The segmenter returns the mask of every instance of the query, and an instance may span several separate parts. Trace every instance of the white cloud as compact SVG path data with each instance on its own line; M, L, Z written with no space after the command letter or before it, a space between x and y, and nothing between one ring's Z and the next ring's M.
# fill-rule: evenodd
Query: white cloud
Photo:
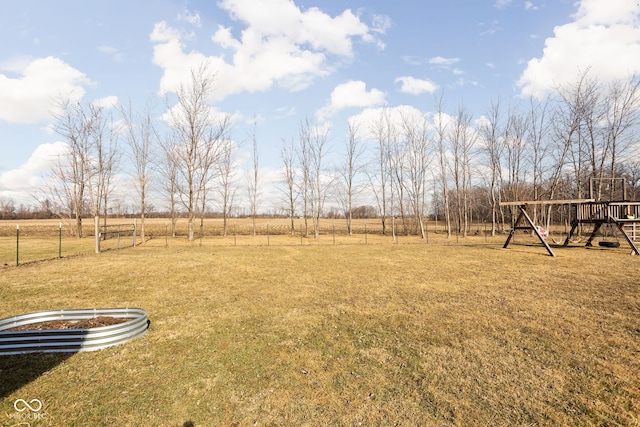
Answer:
M372 26L371 30L377 33L381 34L385 34L388 29L392 26L392 21L389 16L384 15L380 15L378 14L373 16Z
M481 85L480 84L478 81L465 79L463 78L458 78L460 79L456 80L455 85L461 87L470 85L471 86L477 87Z
M282 107L276 108L276 114L275 119L278 119L295 116L297 111L296 107L292 106L285 106L287 107Z
M239 112L233 113L222 111L215 107L209 106L208 109L208 118L215 123L221 123L229 119L231 124L238 122L243 118ZM184 119L183 113L180 109L179 105L174 105L162 114L161 113L159 119L170 125L173 123L181 123Z
M106 45L102 45L98 47L99 51L108 55L112 57L112 59L116 62L122 62L124 57L123 53L121 51L114 47Z
M187 78L192 67L207 61L216 74L216 88L212 96L218 100L234 93L264 91L276 85L293 90L299 90L309 86L315 78L326 76L333 72L335 67L331 62L332 58L349 59L353 57L353 42L358 39L368 43L379 42L376 35L385 32L387 24L377 17L371 29L348 9L334 18L315 8L302 10L290 0L265 0L258 2L247 0L222 0L217 4L244 28L237 36L234 29L220 26L212 37L212 41L224 50L220 55L206 56L196 51L186 52L185 40L188 36L162 22L156 24L149 38L154 44L153 62L164 70L160 85L161 94L175 91L180 82Z
M201 19L199 12L195 11L196 12L192 13L188 10L184 9L186 10L182 13L178 15L178 20L181 21L186 22L196 27L201 27L202 24Z
M447 67L452 65L460 61L460 59L458 58L447 58L439 56L429 58L428 63L430 64L442 66Z
M505 8L512 3L512 0L496 0L494 7L501 9Z
M353 116L349 117L349 121L353 121L359 124L359 128L363 132L361 136L368 141L376 138L375 131L382 119L385 126L388 125L400 130L405 120L411 123L420 123L427 115L415 107L407 105L400 105L393 107L389 107L367 108L358 114Z
M402 58L404 62L410 65L421 65L422 63L422 59L419 57L408 55L406 55L402 57Z
M429 80L423 79L418 79L414 77L408 76L403 76L395 79L395 82L401 82L401 92L410 94L415 95L419 95L423 93L432 93L439 89L437 85Z
M108 96L106 97L97 99L93 101L92 102L93 105L104 109L108 109L114 107L118 102L118 97L116 96Z
M538 6L536 6L533 2L529 1L525 1L525 2L524 6L525 10L538 10Z
M370 107L385 104L385 93L375 88L367 91L365 82L361 81L349 81L335 87L331 94L329 104L319 110L316 114L319 119L323 120L343 109L353 107Z
M63 142L56 142L42 144L37 147L30 157L27 162L16 169L6 171L0 174L0 197L7 199L12 199L17 204L23 203L30 204L34 201L29 197L34 194L34 190L40 188L43 182L43 177L51 168L57 156L63 154L67 149L67 144Z
M50 56L50 57L36 59L25 61L24 58L11 64L7 71L18 73L20 77L12 78L4 74L0 74L0 120L21 123L36 123L50 118L51 114L52 102L61 97L73 100L79 100L85 93L84 86L92 84L85 74L67 64L61 60Z
M524 95L543 96L551 92L557 87L573 83L579 73L589 70L592 76L601 80L624 78L635 72L640 72L640 8L637 4L637 0L619 0L608 2L596 0L582 0L573 22L554 28L554 36L546 40L542 57L530 59L518 82Z

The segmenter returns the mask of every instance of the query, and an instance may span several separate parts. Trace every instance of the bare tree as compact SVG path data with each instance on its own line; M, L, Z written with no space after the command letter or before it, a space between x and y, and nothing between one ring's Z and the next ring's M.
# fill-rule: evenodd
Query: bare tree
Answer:
M177 105L169 110L169 123L174 133L173 139L177 145L173 151L177 159L177 187L180 200L187 210L188 226L188 241L194 241L194 221L199 211L202 226L207 197L208 185L212 178L215 171L214 165L219 159L221 148L219 142L223 139L230 124L230 116L226 115L218 121L214 119L207 103L212 90L213 76L209 71L207 65L203 64L197 69L191 70L190 82L181 84L176 92L177 100Z
M176 149L177 147L170 138L162 141L161 144L164 154L161 165L159 165L159 169L164 181L164 191L166 191L168 202L168 206L171 223L171 233L172 237L176 237L176 226L178 218L177 202L178 192L178 166L179 158L176 154Z
M388 208L389 164L389 149L388 149L391 130L391 124L388 110L382 108L379 118L374 122L369 130L374 137L377 145L375 161L372 162L375 166L377 170L370 173L369 178L373 192L377 202L380 213L382 229L382 233L386 235L386 220L388 213Z
M297 173L295 149L292 142L290 145L283 144L281 151L281 157L283 164L283 179L286 190L286 207L290 221L290 234L293 238L295 234L295 225L296 203L297 199L296 186Z
M89 172L87 166L89 162L89 133L86 127L86 119L85 114L80 104L67 101L62 101L58 103L53 130L65 139L67 146L66 152L57 158L52 170L52 196L61 206L65 207L69 217L75 217L75 229L76 237L80 238L83 236L82 221L87 196L85 191Z
M310 206L313 206L314 192L313 177L311 159L311 125L307 117L305 120L300 122L299 129L299 142L298 159L302 175L300 185L302 197L302 211L305 231L303 232L306 238L309 233L308 221Z
M340 172L343 182L343 194L345 209L345 215L348 235L352 235L353 205L353 199L357 189L357 176L363 167L360 162L364 153L364 149L358 136L358 132L361 124L353 120L348 120L348 136L345 149L346 151L343 165Z
M403 233L407 235L408 229L405 207L405 189L404 185L405 163L407 154L406 141L400 139L399 130L394 122L390 122L387 131L387 153L386 157L387 163L387 169L389 172L389 200L390 210L394 218L394 224L395 226L395 217L399 214L403 228ZM397 231L393 226L393 234Z
M147 199L151 178L151 166L154 160L153 158L152 143L153 139L156 134L152 120L152 110L151 106L148 102L140 113L136 114L133 109L130 101L127 106L121 105L119 109L124 125L124 138L130 150L130 156L135 172L135 188L137 192L140 212L140 236L143 244L145 241L145 219L147 208Z
M119 164L120 154L118 147L118 136L119 130L114 124L112 115L105 113L102 108L92 104L89 109L92 113L92 120L90 126L94 152L93 155L94 159L90 164L90 168L94 170L90 175L93 179L93 183L89 187L90 191L90 195L95 195L95 203L94 216L102 215L105 227L106 226L108 213L108 202L114 186L113 178Z
M328 128L323 127L313 126L311 135L310 154L312 192L313 196L311 200L311 206L313 218L314 236L319 238L319 224L322 213L325 197L325 185L329 187L330 183L323 182L323 162L325 154L326 145L328 141Z
M258 205L259 183L259 167L258 146L255 125L251 136L252 142L252 168L249 179L248 186L249 201L252 219L253 231L253 235L256 236L256 221Z
M66 139L67 151L55 163L52 169L53 186L52 191L55 198L62 206L67 206L70 216L75 216L76 236L82 238L82 218L85 213L85 204L94 217L102 214L106 221L108 197L113 187L113 178L118 159L117 140L117 133L110 116L100 107L94 104L83 105L79 102L60 101L54 117L54 131Z
M591 162L589 157L588 137L589 133L585 124L585 117L590 117L595 112L595 108L599 94L596 82L588 77L588 70L579 75L577 82L573 85L559 88L558 92L562 102L557 110L554 121L557 138L562 144L563 148L561 157L562 163L556 165L557 178L559 180L566 160L572 169L575 186L575 197L580 198L584 197L585 184L592 171L588 171Z
M450 136L453 159L453 175L455 187L457 216L457 229L466 237L468 231L469 221L469 190L471 183L470 169L471 151L475 142L476 136L475 132L471 129L471 116L464 107L460 107L456 115L453 126L450 130Z
M402 123L404 135L407 145L406 160L407 178L402 184L408 194L411 204L417 229L422 239L426 238L423 220L425 207L427 175L431 162L431 148L430 141L428 137L428 125L426 117L414 118L403 116Z
M633 146L634 130L640 118L638 107L640 82L636 76L630 76L628 80L616 80L605 85L590 77L588 69L578 75L576 83L558 88L558 92L561 102L557 111L555 123L556 139L564 144L566 162L572 169L574 185L574 195L579 198L584 197L588 179L593 178L614 177L619 169L619 160L624 158L629 148ZM602 197L602 181L600 178L598 187L594 188L596 198Z
M501 180L501 159L503 147L502 131L501 126L500 106L499 102L492 102L480 128L480 132L482 136L483 148L487 157L487 161L490 165L489 192L489 199L491 211L491 235L494 236L496 232L499 209L499 204L500 192L498 191Z
M529 98L528 121L527 135L526 137L531 154L533 196L533 200L539 200L544 195L545 198L549 198L549 193L545 190L544 185L548 177L547 175L552 167L552 163L549 159L551 150L554 144L549 139L551 127L551 122L549 119L549 112L550 98L546 96L545 100L537 101L533 98ZM549 205L547 209L546 221L546 228L549 229L551 217L551 210L553 206Z
M218 179L219 183L218 188L223 216L223 235L227 236L228 220L231 213L235 196L235 190L233 186L235 179L235 170L234 166L236 146L231 139L226 139L223 143L221 158L221 160L218 165Z
M634 74L624 81L618 80L610 84L608 90L608 95L605 101L605 117L604 124L605 128L604 132L607 144L610 148L610 165L608 173L612 177L615 177L619 159L624 157L637 135L633 132L640 120L640 78Z
M438 155L439 177L441 188L446 228L447 238L451 237L451 223L450 200L448 184L449 179L448 174L450 167L447 155L448 130L445 115L443 111L443 98L441 95L437 100L437 109L434 126L435 126L436 137L435 144Z

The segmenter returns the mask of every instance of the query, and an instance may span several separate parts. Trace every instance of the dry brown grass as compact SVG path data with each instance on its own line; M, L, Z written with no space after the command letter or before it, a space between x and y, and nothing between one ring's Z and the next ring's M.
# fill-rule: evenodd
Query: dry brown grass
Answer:
M638 425L640 409L640 257L627 256L628 250L570 248L557 250L558 258L549 258L541 247L516 245L501 250L502 238L491 243L478 236L456 244L392 244L387 240L365 246L327 243L260 246L221 245L213 238L194 243L156 238L134 249L3 269L0 291L0 317L47 309L138 306L147 310L152 323L146 336L128 344L97 352L68 356L43 355L0 357L1 422L12 426L15 399L41 399L46 416L33 425L181 425L190 420L195 426L225 425Z

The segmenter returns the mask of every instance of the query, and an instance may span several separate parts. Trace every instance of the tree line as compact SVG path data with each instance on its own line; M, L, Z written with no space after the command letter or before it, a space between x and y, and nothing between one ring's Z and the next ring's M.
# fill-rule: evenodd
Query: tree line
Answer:
M350 234L354 217L378 217L386 234L392 219L404 233L425 236L424 219L440 220L449 233L468 234L474 221L485 221L494 233L514 219L511 211L499 205L501 201L571 199L589 197L589 183L597 181L596 198L621 198L605 178L626 178L628 199L637 200L640 187L640 152L637 138L640 114L639 79L635 75L611 82L600 82L587 72L579 74L573 84L562 86L542 99L530 97L505 106L500 100L491 102L483 114L475 119L464 106L446 112L444 95L436 97L432 113L423 113L411 108L380 108L374 117L361 115L350 117L339 150L338 160L329 156L330 127L300 119L295 135L281 140L278 190L277 213L291 218L290 233L318 236L321 218L343 216ZM174 102L158 121L149 102L137 112L130 104L108 109L92 103L63 101L57 105L53 128L67 143L66 151L54 161L47 187L38 194L38 209L71 221L78 237L83 236L83 217L107 217L119 202L116 189L123 191L117 174L124 169L129 171L144 241L144 217L160 207L171 219L172 231L181 215L188 220L188 240L193 240L205 217L214 211L223 218L224 228L240 204L249 204L248 214L255 218L261 213L261 181L255 125L250 133L250 168L244 172L232 134L235 122L230 114L216 114L209 104L215 76L206 64L192 70L189 80L177 87ZM552 206L534 212L536 222L550 222L555 214ZM0 202L0 216L15 215L16 208L8 201ZM244 184L248 200L240 203L237 195ZM294 218L302 218L303 230L296 230Z

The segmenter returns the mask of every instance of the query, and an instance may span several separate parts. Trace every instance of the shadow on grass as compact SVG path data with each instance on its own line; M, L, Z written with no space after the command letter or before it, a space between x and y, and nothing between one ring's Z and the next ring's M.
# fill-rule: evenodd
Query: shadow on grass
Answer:
M14 392L60 364L75 354L72 352L64 353L33 353L14 355L8 355L0 356L0 394L0 398L5 398Z

